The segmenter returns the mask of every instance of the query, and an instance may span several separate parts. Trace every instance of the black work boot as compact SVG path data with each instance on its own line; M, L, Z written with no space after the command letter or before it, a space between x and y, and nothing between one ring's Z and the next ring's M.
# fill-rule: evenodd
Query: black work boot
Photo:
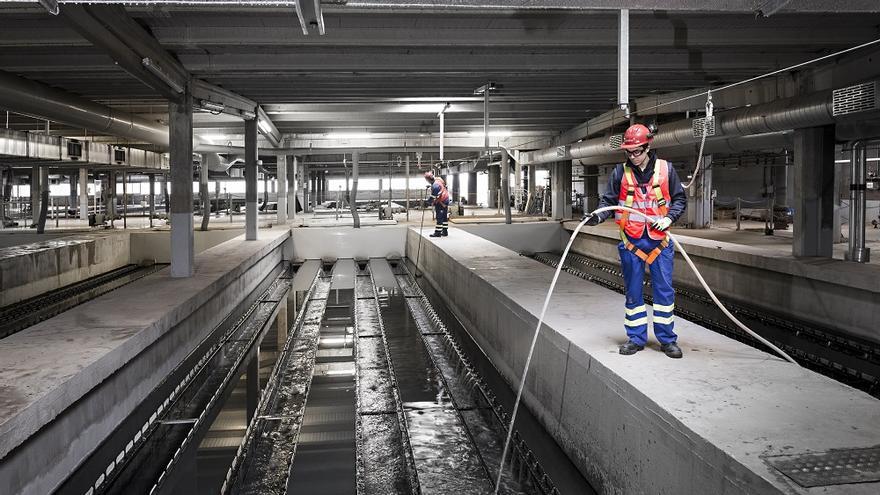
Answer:
M435 231L435 232L429 235L429 237L438 238L442 236L442 235L439 231Z
M674 343L662 344L661 349L668 357L677 359L682 358L683 354L681 349L677 344L673 342Z
M444 237L448 236L448 231L447 229L443 229L442 232L442 236Z
M619 353L623 355L632 355L644 349L644 345L639 345L632 341L633 340L629 340L623 344L619 348Z

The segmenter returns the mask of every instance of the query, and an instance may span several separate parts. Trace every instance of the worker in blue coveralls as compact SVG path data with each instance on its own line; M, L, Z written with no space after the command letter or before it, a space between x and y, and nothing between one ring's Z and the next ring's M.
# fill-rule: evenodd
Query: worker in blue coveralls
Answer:
M627 156L627 162L617 166L610 177L605 194L601 198L599 207L618 205L626 206L645 213L654 220L648 221L637 215L618 211L613 213L620 228L621 242L618 247L626 288L625 316L624 325L629 340L618 348L621 355L631 355L645 348L647 340L648 315L643 296L643 284L645 264L649 265L653 290L653 329L662 351L671 358L681 358L682 354L674 328L674 290L672 285L674 248L665 231L685 212L687 204L686 193L672 164L656 157L655 152L649 149L654 135L646 126L637 123L626 130L621 148ZM586 225L597 225L612 215L611 210L590 216Z
M430 187L430 196L426 200L429 205L433 205L435 209L436 223L435 231L430 237L443 237L448 236L448 213L451 202L451 196L448 191L442 178L435 178L432 172L428 171L423 174Z

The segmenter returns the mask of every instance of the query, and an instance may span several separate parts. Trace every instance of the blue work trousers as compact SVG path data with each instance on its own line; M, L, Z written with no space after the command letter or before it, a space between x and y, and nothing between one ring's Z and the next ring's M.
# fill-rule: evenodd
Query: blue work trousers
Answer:
M653 325L656 338L661 344L675 343L677 339L674 329L674 290L672 285L674 248L671 242L657 257L650 266L650 270L653 293ZM643 296L643 285L645 269L645 261L625 247L622 241L619 245L619 252L626 290L625 317L624 326L629 339L635 343L644 346L647 341L647 327L648 321L647 310ZM646 237L629 240L647 255L661 243Z
M448 206L436 200L434 205L435 211L436 222L435 233L438 234L446 235L448 230Z

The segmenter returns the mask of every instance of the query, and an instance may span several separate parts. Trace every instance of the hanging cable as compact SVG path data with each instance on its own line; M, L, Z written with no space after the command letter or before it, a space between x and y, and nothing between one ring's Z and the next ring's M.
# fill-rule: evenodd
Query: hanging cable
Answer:
M707 101L705 105L705 110L706 114L703 121L701 141L696 161L696 165L690 181L686 184L682 184L684 189L688 189L695 183L703 162L703 155L705 143L710 125L710 121L714 126L714 108L711 91L707 92Z

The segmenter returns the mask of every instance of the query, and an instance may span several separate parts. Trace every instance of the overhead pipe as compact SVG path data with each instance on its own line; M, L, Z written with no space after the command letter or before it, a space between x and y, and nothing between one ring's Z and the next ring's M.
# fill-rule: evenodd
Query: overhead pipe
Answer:
M166 150L169 146L168 126L163 125L128 113L122 112L64 91L53 88L47 85L26 79L4 71L0 71L0 106L13 112L83 128L99 133L106 133L133 141L155 144Z
M832 113L832 90L825 90L805 96L782 99L760 105L715 113L715 137L707 139L707 147L712 140L733 138L831 124L835 120ZM542 149L521 154L523 164L529 165L576 159L599 157L606 158L605 162L615 160L619 154L619 148L611 145L611 136L587 140L569 145ZM694 144L700 140L700 134L694 132L694 119L684 119L670 123L662 124L651 146L658 149L680 145Z

